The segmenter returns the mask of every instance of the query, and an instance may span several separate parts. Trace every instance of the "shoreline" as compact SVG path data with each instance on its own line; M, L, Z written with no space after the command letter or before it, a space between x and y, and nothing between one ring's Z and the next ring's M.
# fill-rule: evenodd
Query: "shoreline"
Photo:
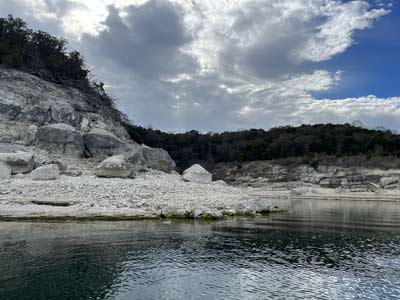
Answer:
M62 176L58 179L50 181L35 181L27 177L23 178L14 178L3 181L0 190L0 221L113 221L136 220L164 220L168 219L185 220L218 220L237 217L256 217L289 210L283 202L292 201L310 200L317 201L351 201L390 202L400 202L400 193L393 191L358 193L336 193L333 189L309 188L298 190L272 191L267 188L257 188L226 186L218 184L202 184L185 182L180 175L154 171L150 171L132 179L106 178L99 178L92 175L86 175L79 177Z
M215 220L238 216L249 216L277 211L268 199L261 200L248 195L245 189L217 184L202 184L185 182L180 175L170 174L152 170L133 179L107 178L99 178L92 175L86 175L79 177L62 176L58 179L49 181L36 181L28 178L14 178L3 181L0 190L0 220L30 220L34 219L51 220L132 220L155 219L188 219Z

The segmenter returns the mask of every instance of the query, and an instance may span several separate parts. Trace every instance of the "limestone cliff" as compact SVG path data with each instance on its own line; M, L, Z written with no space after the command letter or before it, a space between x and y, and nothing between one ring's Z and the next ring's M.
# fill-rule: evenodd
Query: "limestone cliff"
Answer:
M303 186L334 189L338 192L376 192L382 189L389 190L400 190L400 170L396 169L388 169L368 168L359 166L345 167L338 164L312 166L303 164L299 165L285 165L270 161L255 161L257 162L234 163L224 163L216 164L211 171L216 179L223 179L233 185L269 188L272 190L292 190Z
M126 153L136 153L135 163L139 162L157 169L159 165L163 171L171 171L174 167L174 163L167 153L159 149L153 149L146 147L146 152L153 151L154 155L146 161L143 152L143 147L131 140L125 130L120 124L120 113L109 103L102 100L98 93L85 93L77 89L52 83L20 71L0 67L0 153L14 153L20 151L33 153L36 157L63 158L70 158L78 161L87 158L98 162L110 156Z

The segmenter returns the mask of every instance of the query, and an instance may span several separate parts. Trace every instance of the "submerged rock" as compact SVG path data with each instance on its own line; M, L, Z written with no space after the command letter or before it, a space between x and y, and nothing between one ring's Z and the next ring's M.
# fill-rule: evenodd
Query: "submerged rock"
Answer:
M11 176L11 168L7 163L0 161L0 180L3 179L9 179Z
M13 174L24 173L28 173L32 171L34 167L34 163L33 154L28 152L17 152L15 153L0 153L0 161L2 161L8 164L11 168L11 173Z
M174 170L176 166L175 163L170 156L166 150L159 148L151 148L146 146L142 146L143 150L143 156L145 161L145 165L150 168L162 171L168 173L169 173Z
M95 175L99 177L114 178L127 178L131 176L133 168L132 164L125 160L123 156L119 155L118 155L106 159L97 166L95 170Z
M197 164L196 164L191 167L187 169L183 172L183 179L190 182L200 183L204 184L208 184L212 182L212 174L210 173L201 166Z
M55 164L52 164L48 165L42 166L34 170L30 173L30 178L33 180L54 180L59 178L60 173L59 166Z

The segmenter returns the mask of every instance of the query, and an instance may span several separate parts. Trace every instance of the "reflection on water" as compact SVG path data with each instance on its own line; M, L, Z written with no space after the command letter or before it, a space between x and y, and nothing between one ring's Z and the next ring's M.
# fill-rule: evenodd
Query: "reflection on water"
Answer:
M285 203L293 210L289 213L277 214L268 218L248 220L242 219L211 223L179 222L165 223L161 221L74 223L0 223L0 300L47 299L261 299L400 299L400 204L364 202L297 201Z

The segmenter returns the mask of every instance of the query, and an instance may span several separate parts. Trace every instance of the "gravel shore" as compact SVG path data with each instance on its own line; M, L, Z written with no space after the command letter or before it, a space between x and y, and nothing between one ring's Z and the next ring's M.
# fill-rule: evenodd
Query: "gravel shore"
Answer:
M92 175L86 175L78 177L61 176L58 180L44 181L31 180L28 175L23 178L14 177L0 182L0 219L5 220L32 219L65 220L110 220L166 218L188 219L192 218L205 219L217 219L229 216L237 216L244 215L249 216L277 211L277 207L287 209L285 200L293 201L306 199L321 200L399 202L400 197L397 191L382 191L378 193L337 193L332 189L313 188L308 191L271 191L266 189L244 188L226 186L217 182L210 184L202 184L185 182L180 175L167 174L159 171L150 171L132 179L106 178L99 178Z
M49 219L133 219L166 217L167 218L221 218L228 215L246 214L267 212L272 209L270 201L266 199L260 200L253 197L249 197L244 189L216 184L198 184L183 181L182 176L152 171L134 179L100 178L89 176L74 177L62 176L58 180L47 181L35 181L28 178L14 178L2 181L0 188L0 219L32 219L36 218Z

